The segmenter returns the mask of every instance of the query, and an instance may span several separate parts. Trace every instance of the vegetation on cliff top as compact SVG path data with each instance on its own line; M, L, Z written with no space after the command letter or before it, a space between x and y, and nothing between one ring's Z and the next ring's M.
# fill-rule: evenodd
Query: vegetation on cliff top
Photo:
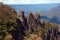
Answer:
M0 40L4 40L3 38L5 37L5 39L6 40L7 40L5 36L9 35L11 36L12 35L8 32L13 30L15 30L13 29L17 26L16 25L17 14L16 11L14 9L4 4L0 4ZM10 38L11 38L12 37L10 37ZM8 39L9 39L9 38L8 37Z
M18 38L16 38L17 39L21 38L23 36L24 37L24 40L43 40L43 39L47 39L47 37L49 37L50 36L50 38L52 40L52 37L54 37L55 38L56 36L54 35L54 30L56 32L55 30L57 30L57 24L54 24L55 23L43 22L42 24L40 19L40 14L39 13L37 13L34 15L32 14L32 12L29 12L29 14L28 13L26 17L24 16L24 11L22 11L19 13L18 18L17 18L17 13L16 13L15 9L12 8L6 5L3 4L0 4L0 40L14 40L13 36L15 33L13 35L9 32L14 31L15 29L17 29L15 32L17 32L18 33L18 35L16 34L18 36ZM17 24L16 22L17 19L19 19L20 22L22 22L20 24L18 23L18 25ZM21 36L21 34L19 35L19 33L24 32L25 34L24 36L23 35ZM19 29L19 28L23 28L24 26L25 30L22 29ZM49 32L51 33L49 34ZM28 23L26 24L26 23ZM17 26L19 26L17 27ZM57 34L57 33L56 33ZM19 35L19 36L18 35ZM15 36L16 37L16 36ZM21 36L21 37L20 36ZM55 36L55 37L54 36Z

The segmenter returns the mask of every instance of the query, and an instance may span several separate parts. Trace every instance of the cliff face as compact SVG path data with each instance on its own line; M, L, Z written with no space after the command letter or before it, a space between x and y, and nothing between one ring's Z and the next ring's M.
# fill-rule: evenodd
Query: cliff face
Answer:
M42 24L40 19L40 14L39 13L36 13L35 15L32 14L32 12L29 12L26 17L24 16L24 11L22 11L19 13L19 17L18 18L20 22L18 24L19 26L18 26L20 28L19 30L21 31L19 31L20 32L19 34L21 35L19 37L22 38L20 40L28 40L29 39L29 40L53 40L54 39L54 40L57 40L57 25L53 23L49 23L49 22L43 22ZM27 26L25 25L27 23ZM56 36L54 37L54 36ZM20 23L20 24L19 24ZM27 28L28 28L28 29ZM24 31L23 31L24 30ZM56 38L55 38L56 37Z
M39 12L38 14L37 12L35 15L31 12L28 13L26 17L25 18L24 11L20 11L18 15L18 19L17 16L17 14L15 10L12 8L2 3L0 3L0 40L46 40L44 39L49 40L53 40L54 39L54 40L57 39L57 32L56 34L57 30L57 25L52 23L47 22L41 23L40 16ZM53 38L53 39L52 39L52 38Z

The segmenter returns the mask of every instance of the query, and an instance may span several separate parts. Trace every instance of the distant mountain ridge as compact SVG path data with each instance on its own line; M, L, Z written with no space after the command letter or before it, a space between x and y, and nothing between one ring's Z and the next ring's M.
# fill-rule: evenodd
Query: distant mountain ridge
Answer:
M50 20L48 21L55 23L60 24L60 5L48 11L45 11L43 14L47 16L49 19L46 20Z
M60 3L55 3L57 4L22 4L18 5L10 4L11 5L8 4L10 7L15 8L17 12L22 11L20 10L26 11L39 12L43 12L47 10L49 10L53 8L58 6L59 4L60 6Z

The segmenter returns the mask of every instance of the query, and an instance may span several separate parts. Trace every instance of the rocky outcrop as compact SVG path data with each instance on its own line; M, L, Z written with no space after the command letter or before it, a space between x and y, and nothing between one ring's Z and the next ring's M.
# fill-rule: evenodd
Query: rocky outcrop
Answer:
M36 21L37 26L41 27L45 27L41 24L41 20L40 13L36 12L34 16Z
M35 28L37 27L36 21L33 14L31 13L33 12L29 12L27 16L26 17L28 26L32 32L34 29Z
M20 32L21 35L20 35L21 40L24 40L25 39L25 40L28 40L29 39L29 40L33 40L34 38L33 39L30 39L30 36L29 36L29 38L28 38L28 35L30 35L30 34L35 34L35 33L38 33L36 34L38 36L39 35L40 38L41 38L41 40L53 40L54 39L55 40L56 39L57 40L56 34L57 35L56 31L57 32L57 26L52 26L56 24L52 24L53 23L45 22L42 24L40 19L40 14L39 13L37 13L34 15L32 14L32 12L29 12L26 17L24 16L24 12L22 11L19 13L19 18L18 18L20 22L18 23L17 25L19 24L19 25L22 25L22 26L18 26L22 28L18 30L21 30L22 32ZM26 23L26 25L24 23ZM25 25L23 26L23 24ZM54 35L56 36L54 37ZM26 37L27 39L25 39ZM26 25L28 25L26 26ZM27 29L27 28L29 28ZM23 30L25 30L23 31ZM55 32L53 33L53 32ZM22 36L22 35L24 35ZM20 24L19 23L20 23ZM22 24L23 23L23 24ZM55 31L54 30L55 30ZM53 31L53 32L52 32ZM52 33L51 32L52 32ZM24 33L24 34L23 34ZM23 37L24 36L24 37ZM22 37L23 37L23 38ZM23 38L24 38L24 39ZM37 39L37 38L36 39Z
M18 33L18 40L23 40L25 35L24 30L28 29L27 23L26 19L24 15L24 11L20 11L18 17L17 21L16 19L17 25L18 29L17 27Z
M34 14L31 12L28 13L26 17L25 18L24 11L20 11L18 14L18 17L16 11L12 8L2 3L0 3L0 38L1 36L0 40L4 39L7 40L12 40L10 39L15 40L41 40L39 39L44 40L57 40L57 25L52 23L46 22L45 21L42 25L40 18L40 13L36 12L38 13Z

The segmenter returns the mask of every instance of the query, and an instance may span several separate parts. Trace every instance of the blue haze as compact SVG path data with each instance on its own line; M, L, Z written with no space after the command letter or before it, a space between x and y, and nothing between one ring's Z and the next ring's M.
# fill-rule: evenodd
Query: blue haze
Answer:
M59 17L55 16L51 18L47 17L48 16L43 14L48 14L44 12L47 12L53 9L54 8L60 6L60 3L56 3L58 4L55 3L53 4L26 4L14 5L13 4L9 5L10 7L14 8L17 12L17 13L21 11L22 9L25 13L25 15L27 15L29 11L33 12L33 14L36 12L40 12L40 14L44 16L41 16L41 20L42 19L44 19L51 22L55 23L60 24ZM59 13L58 15L60 15ZM49 15L50 15L50 14L49 13ZM51 13L51 15L52 15L52 14ZM59 8L60 8L60 7L59 7Z

